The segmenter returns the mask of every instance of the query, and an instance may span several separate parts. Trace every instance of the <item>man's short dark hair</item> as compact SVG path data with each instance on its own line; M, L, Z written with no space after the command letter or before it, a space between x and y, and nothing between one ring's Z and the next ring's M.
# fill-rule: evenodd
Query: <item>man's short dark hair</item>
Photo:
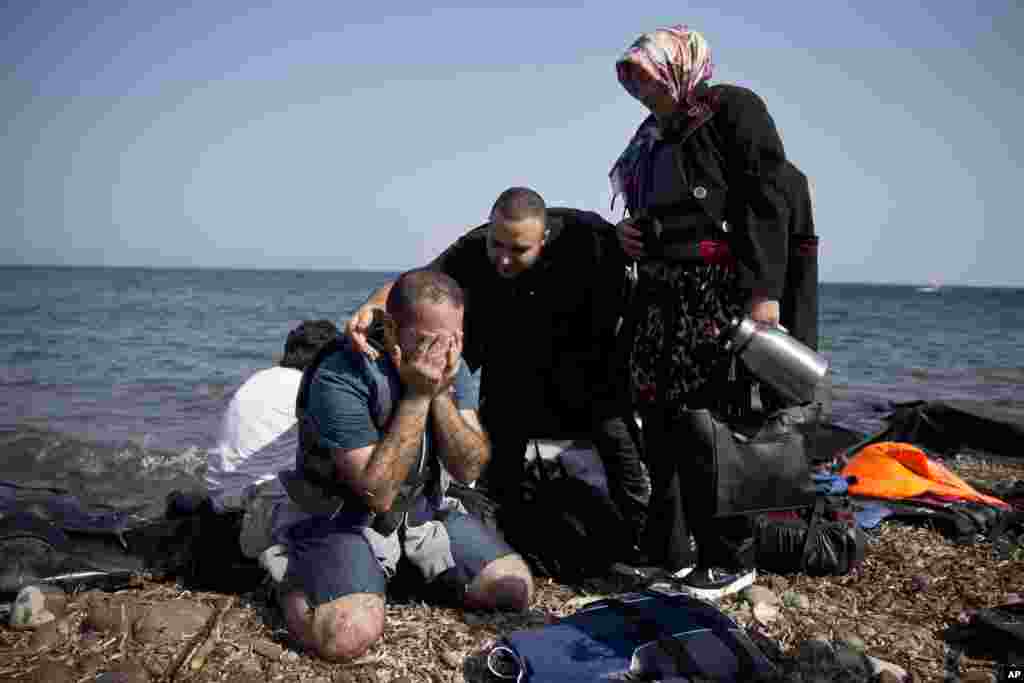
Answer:
M321 347L338 336L339 330L330 320L305 320L290 332L286 340L284 355L279 363L280 366L303 370L313 359Z
M546 223L546 205L542 197L534 190L523 187L512 187L501 193L492 207L492 213L499 213L502 217L511 221L518 221L528 219L539 219L542 223Z
M464 295L462 289L454 279L441 272L424 269L416 269L404 273L396 280L389 293L386 303L386 312L399 321L404 317L416 306L425 303L437 304L448 303L457 308L464 307Z

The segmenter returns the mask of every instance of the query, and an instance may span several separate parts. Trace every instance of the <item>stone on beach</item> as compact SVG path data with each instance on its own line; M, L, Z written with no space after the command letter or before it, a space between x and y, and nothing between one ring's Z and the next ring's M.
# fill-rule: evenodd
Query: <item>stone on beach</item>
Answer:
M59 661L44 661L35 669L26 680L32 683L72 683L77 680L74 670L70 665Z
M86 596L87 614L85 622L86 627L93 630L106 633L131 633L134 623L144 614L144 607L131 597L105 594L101 592L93 592Z
M150 605L141 603L129 596L94 594L88 600L88 612L85 623L86 627L100 632L133 635L138 642L155 644L177 642L199 632L213 613L211 608L199 602L184 599L161 602Z
M202 629L212 614L211 608L200 603L188 600L175 600L168 602L154 605L134 624L134 634L136 639L144 643L173 643L192 636Z
M780 604L780 600L776 594L771 590L763 586L757 585L753 585L741 590L740 597L752 605L762 604L775 606Z
M39 651L46 650L55 645L61 640L61 634L58 628L58 621L52 620L35 629L29 641L29 648L33 651Z
M806 610L810 608L810 600L805 594L790 590L783 593L781 597L782 603L787 607L802 610Z
M868 656L868 660L875 675L880 677L887 672L895 681L904 681L907 677L907 673L903 668L889 662L870 656Z

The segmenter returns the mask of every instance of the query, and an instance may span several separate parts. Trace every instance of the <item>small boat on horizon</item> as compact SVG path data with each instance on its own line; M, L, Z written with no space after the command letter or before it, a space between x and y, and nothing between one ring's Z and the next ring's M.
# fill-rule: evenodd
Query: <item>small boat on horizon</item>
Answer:
M925 286L918 287L916 291L922 293L936 293L941 291L942 287L939 281L933 279Z

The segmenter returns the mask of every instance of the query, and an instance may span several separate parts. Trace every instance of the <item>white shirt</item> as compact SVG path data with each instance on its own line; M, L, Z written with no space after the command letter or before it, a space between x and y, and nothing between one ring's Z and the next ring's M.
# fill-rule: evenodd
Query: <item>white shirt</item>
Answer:
M234 507L238 503L227 504L226 497L237 502L248 487L274 479L279 471L294 466L298 437L295 405L302 374L299 370L277 366L260 371L251 376L234 394L222 419L217 445L208 452L206 480L214 509L220 511L227 507Z

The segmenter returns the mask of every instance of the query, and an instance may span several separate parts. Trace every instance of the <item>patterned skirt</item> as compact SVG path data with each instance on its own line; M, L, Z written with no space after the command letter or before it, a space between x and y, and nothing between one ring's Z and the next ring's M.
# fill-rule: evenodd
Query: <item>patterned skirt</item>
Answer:
M630 368L632 387L641 414L657 410L665 419L672 420L688 409L717 408L733 393L729 388L736 376L731 354L724 347L721 336L732 320L742 315L746 296L738 287L735 269L724 265L697 265L654 262L642 264L635 303Z

